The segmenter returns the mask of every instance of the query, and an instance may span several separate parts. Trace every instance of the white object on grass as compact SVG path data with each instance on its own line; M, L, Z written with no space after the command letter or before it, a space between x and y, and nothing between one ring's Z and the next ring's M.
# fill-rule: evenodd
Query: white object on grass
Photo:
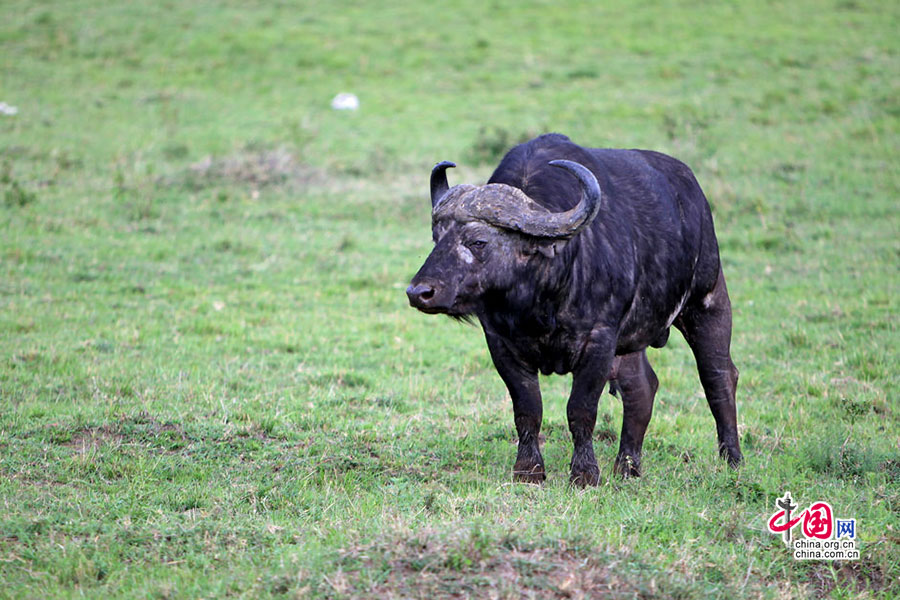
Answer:
M358 98L355 94L349 93L338 93L333 99L331 103L331 107L336 110L350 110L354 111L359 109L360 103Z

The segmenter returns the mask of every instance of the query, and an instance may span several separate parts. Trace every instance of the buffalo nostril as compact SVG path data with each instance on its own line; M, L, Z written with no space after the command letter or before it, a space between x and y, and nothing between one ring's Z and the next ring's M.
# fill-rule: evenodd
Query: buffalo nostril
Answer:
M434 298L435 294L435 290L432 286L425 284L413 284L408 287L406 291L411 304L415 306L426 304Z

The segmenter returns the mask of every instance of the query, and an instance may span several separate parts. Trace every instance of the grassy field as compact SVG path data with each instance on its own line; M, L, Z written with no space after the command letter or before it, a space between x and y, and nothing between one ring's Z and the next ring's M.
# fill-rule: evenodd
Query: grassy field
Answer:
M900 3L883 1L697 3L459 2L439 3L106 2L11 0L0 6L0 100L19 109L0 124L0 598L380 597L895 598L900 592L900 404L898 400L898 288L900 168ZM688 348L679 335L650 356L662 383L645 445L644 478L622 481L611 474L622 410L616 398L603 395L595 445L604 477L596 490L568 486L569 435L564 412L569 378L544 378L547 483L542 487L512 484L515 433L510 402L477 329L409 309L403 289L430 249L428 172L437 159L458 162L450 183L483 181L508 146L543 131L559 131L586 145L651 148L675 155L693 167L712 204L736 318L733 356L741 372L738 401L745 466L732 472L716 458L714 428ZM828 500L839 517L856 517L861 560L838 563L796 561L764 524L788 489L802 506ZM329 100L343 90L360 96L360 111L332 111Z

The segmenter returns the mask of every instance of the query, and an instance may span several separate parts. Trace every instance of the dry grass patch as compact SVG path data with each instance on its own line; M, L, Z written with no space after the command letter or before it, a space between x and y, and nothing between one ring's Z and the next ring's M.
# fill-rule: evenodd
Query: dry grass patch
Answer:
M324 176L321 170L302 164L293 153L284 148L260 149L251 147L234 154L223 157L208 156L191 165L176 178L174 182L196 189L227 185L247 185L257 188L274 185L291 184L309 185L323 180Z

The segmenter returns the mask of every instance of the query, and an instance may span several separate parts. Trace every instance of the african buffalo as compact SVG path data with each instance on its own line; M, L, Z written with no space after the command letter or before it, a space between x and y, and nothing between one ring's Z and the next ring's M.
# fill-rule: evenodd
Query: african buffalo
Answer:
M719 452L732 467L741 462L736 417L735 392L739 374L730 357L732 316L709 204L689 167L674 158L653 151L583 148L561 134L546 134L515 147L506 154L486 185L458 185L448 189L446 169L456 165L441 161L431 172L432 227L435 246L406 291L411 305L423 312L480 320L492 359L511 396L519 440L514 478L538 484L546 477L538 440L543 413L538 373L574 374L566 412L574 445L570 480L577 485L596 485L600 476L592 444L599 397L608 380L611 392L622 394L623 424L615 470L625 476L639 475L643 438L650 419L658 381L646 357L647 346L663 347L672 324L680 330L694 353L705 394L716 422Z

